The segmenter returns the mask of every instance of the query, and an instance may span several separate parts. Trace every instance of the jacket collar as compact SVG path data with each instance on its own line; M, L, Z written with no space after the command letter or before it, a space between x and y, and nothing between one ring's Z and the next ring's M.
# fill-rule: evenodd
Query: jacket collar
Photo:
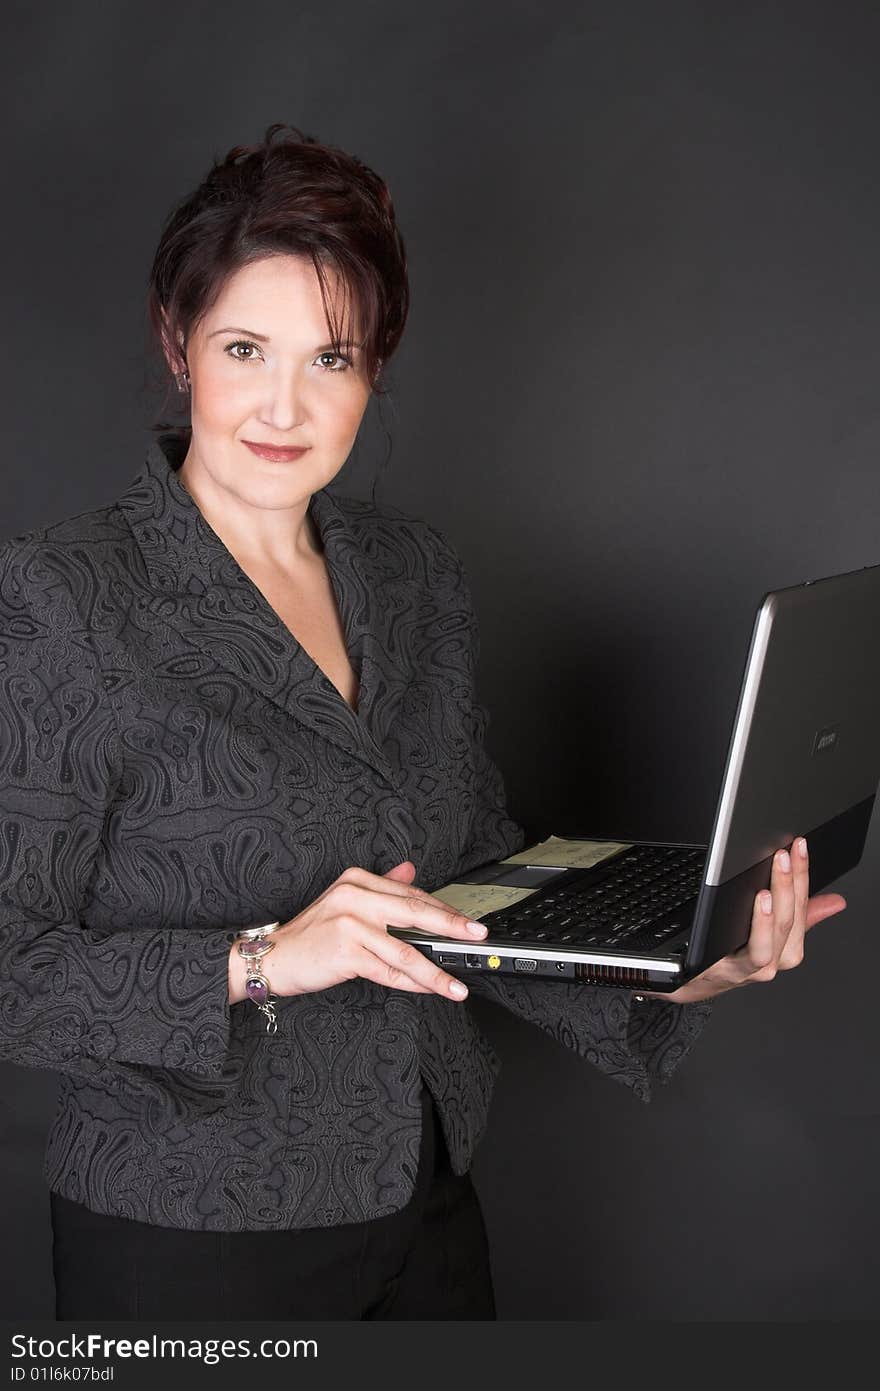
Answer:
M388 629L394 605L380 602L378 590L385 576L379 559L363 546L363 530L353 521L367 506L358 500L333 497L325 487L314 492L307 507L321 538L330 580L338 604L349 658L360 682L356 714L292 634L201 513L195 501L177 476L187 445L169 433L151 444L142 470L117 501L142 552L153 595L147 607L199 650L192 658L181 654L172 659L175 671L199 679L230 673L348 754L368 763L396 786L397 780L381 746L384 729L377 726L380 690L383 711L391 711L387 696L406 685L410 673L394 671L387 654L394 649Z

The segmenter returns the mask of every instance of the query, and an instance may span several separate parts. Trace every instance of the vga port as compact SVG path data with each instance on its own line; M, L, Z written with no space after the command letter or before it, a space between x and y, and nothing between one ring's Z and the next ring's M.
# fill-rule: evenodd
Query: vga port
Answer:
M533 958L514 958L514 970L520 972L535 972L537 969L537 960Z

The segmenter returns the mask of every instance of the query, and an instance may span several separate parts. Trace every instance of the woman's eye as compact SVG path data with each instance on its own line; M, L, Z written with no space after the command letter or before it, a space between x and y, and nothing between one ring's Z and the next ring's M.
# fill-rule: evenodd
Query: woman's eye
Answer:
M319 360L330 358L336 359L338 366L326 368L330 371L337 372L346 370L350 364L347 359L332 351L328 351L319 355Z
M233 351L235 349L242 348L256 350L256 345L246 340L238 340L226 346L224 351L236 361L247 362L254 360L251 356L243 357Z

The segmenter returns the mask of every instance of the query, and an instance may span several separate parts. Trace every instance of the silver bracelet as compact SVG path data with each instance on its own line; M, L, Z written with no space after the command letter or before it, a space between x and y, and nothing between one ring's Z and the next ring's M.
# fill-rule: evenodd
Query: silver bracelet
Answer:
M246 962L247 973L245 983L246 997L252 1001L267 1018L267 1032L273 1034L278 1030L276 1014L277 998L272 995L270 985L260 966L261 959L274 948L275 942L264 940L279 927L279 921L242 929L236 942L239 954Z

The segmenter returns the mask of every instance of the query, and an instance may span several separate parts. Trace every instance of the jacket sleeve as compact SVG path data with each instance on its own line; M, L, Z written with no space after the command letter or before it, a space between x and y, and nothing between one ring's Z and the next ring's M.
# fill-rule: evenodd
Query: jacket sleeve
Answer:
M631 1088L645 1102L649 1102L653 1083L666 1083L703 1028L712 1010L709 1001L682 1005L652 997L640 1000L629 989L568 982L522 980L515 977L474 973L467 978L471 996L488 999L541 1028L615 1080ZM443 546L458 582L455 609L466 626L468 724L476 791L467 853L457 868L458 874L519 852L527 843L525 830L507 813L504 778L487 750L485 737L490 718L487 709L477 698L476 680L480 651L480 634L469 585L460 557L442 534L431 528Z
M0 543L0 1057L22 1065L92 1075L97 1065L116 1062L175 1068L209 1079L222 1076L231 1032L226 960L236 930L193 929L172 924L159 930L92 930L80 918L102 837L105 818L120 772L121 739L88 631L74 601L73 569L58 547L42 545L33 531Z

